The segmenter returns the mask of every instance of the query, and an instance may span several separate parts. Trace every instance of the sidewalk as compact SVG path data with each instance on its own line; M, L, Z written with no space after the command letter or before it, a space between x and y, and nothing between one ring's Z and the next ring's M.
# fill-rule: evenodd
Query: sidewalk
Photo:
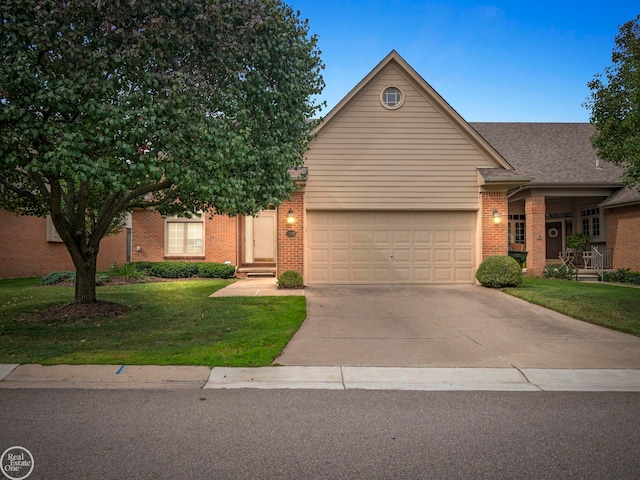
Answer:
M344 357L334 363L310 362L306 367L298 358L284 366L241 368L190 366L64 365L0 365L0 389L50 388L103 389L326 389L340 390L369 389L375 390L484 391L597 391L640 392L640 371L637 353L638 339L571 319L495 291L468 289L464 297L460 289L439 289L432 291L431 300L418 286L401 293L392 287L392 296L385 289L362 288L357 290L358 296L353 298L345 288L308 292L310 314L323 321L321 335L312 333L309 318L299 347L307 360L312 358L312 347L323 352L347 351L355 354L362 363L358 367ZM448 364L414 367L374 362L362 352L395 351L406 352L408 340L430 342L439 348L424 349L420 344L419 352L433 351L440 362L449 351ZM216 292L211 296L274 296L305 295L305 290L278 290L274 277L242 279ZM399 331L404 334L402 348L355 348L358 341L388 342ZM518 321L507 323L492 308L498 305L509 313L515 302L520 308ZM479 361L460 345L465 340L485 356ZM328 335L334 341L344 338L344 345L332 349L326 344ZM368 337L364 340L347 328L361 327ZM448 319L446 323L423 319L437 314ZM415 324L402 324L412 313L419 321ZM291 355L292 341L278 361L282 365L284 355ZM472 301L480 292L485 303ZM402 315L398 316L397 301L403 306ZM470 329L467 335L460 333L465 325ZM496 355L499 346L510 349ZM531 341L533 333L539 336L537 343ZM384 321L374 321L383 312ZM501 336L494 335L497 328L502 332ZM557 358L569 359L562 364ZM612 351L621 358L612 358Z
M592 391L640 392L640 370L608 369L528 369L506 368L420 368L331 366L315 367L280 366L253 368L243 368L188 366L164 366L70 365L45 366L39 365L0 365L0 389L57 388L96 389L317 389L348 390L360 389L377 390L468 391L521 391L526 392L559 391Z

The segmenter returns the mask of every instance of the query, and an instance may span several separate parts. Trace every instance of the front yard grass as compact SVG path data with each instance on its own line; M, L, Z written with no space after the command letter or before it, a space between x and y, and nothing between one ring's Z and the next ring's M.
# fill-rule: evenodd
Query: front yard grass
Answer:
M604 283L588 283L564 280L533 278L525 277L523 282L519 287L502 289L506 293L533 303L584 321L634 335L640 336L640 288L620 286Z
M268 297L208 298L214 292L230 283L223 280L196 280L97 287L97 299L134 307L129 312L115 317L50 321L38 316L37 312L73 301L74 287L38 286L38 279L0 280L0 363L79 364L92 364L242 366L251 367L270 365L300 326L306 315L305 297Z

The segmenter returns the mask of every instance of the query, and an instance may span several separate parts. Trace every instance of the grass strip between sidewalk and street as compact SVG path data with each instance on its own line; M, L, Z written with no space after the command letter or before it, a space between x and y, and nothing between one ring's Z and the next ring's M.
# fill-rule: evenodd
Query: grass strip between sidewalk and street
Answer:
M584 321L634 335L640 336L640 288L629 286L622 286L606 283L594 283L565 280L535 278L525 277L523 283L519 287L502 289L504 292L527 301Z
M223 280L193 280L96 287L98 299L132 307L128 312L118 316L89 318L53 319L40 315L47 309L72 302L75 288L59 286L38 286L39 279L0 280L0 363L70 364L188 365L253 367L270 365L300 326L306 315L305 297L265 297L209 298L212 293L231 282Z

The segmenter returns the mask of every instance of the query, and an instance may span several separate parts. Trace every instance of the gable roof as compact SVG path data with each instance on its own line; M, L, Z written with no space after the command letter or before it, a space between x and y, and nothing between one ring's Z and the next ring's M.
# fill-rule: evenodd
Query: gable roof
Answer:
M488 142L517 170L523 174L533 176L534 180L526 186L544 185L549 186L559 186L592 185L622 187L622 169L614 165L600 160L590 142L590 138L594 132L594 127L588 123L480 123L474 122L470 125Z
M452 124L456 125L469 140L475 144L486 156L496 163L496 167L501 167L508 170L514 170L513 166L504 158L480 135L439 95L437 91L416 72L396 51L392 50L378 65L355 86L322 120L314 130L313 134L320 135L324 129L334 121L339 115L366 87L378 74L391 64L395 64L404 73L411 78L433 105L437 107L444 116L448 117Z
M634 205L640 203L640 191L631 189L626 187L618 191L613 194L600 204L602 207L607 208L617 207L629 205Z

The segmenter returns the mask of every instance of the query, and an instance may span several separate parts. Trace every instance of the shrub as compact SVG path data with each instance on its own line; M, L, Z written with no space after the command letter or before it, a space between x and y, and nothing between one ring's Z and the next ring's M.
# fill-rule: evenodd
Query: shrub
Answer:
M584 233L580 232L576 232L569 236L566 241L567 247L576 250L583 250L588 242L588 238Z
M57 271L48 274L42 277L40 281L40 285L53 285L65 282L75 282L76 277L76 273L72 271Z
M150 275L163 278L188 278L196 276L198 271L198 264L193 262L159 262L155 263L152 263L150 269Z
M484 287L498 288L519 286L522 282L522 271L516 260L508 256L492 256L485 259L481 264L476 274L476 278Z
M227 264L209 263L198 263L198 276L206 278L220 278L225 279L232 278L235 273L235 266Z
M278 278L278 283L281 288L303 288L303 277L298 271L289 270L282 273Z
M576 268L568 266L562 265L547 265L543 271L543 277L546 278L558 279L571 280L575 278L576 272Z
M146 276L145 270L139 270L137 265L133 263L126 263L119 267L116 263L109 269L108 274L113 276L129 278L142 278Z
M135 262L130 264L137 274L148 275L163 278L188 278L196 276L206 278L221 278L225 279L234 277L235 271L235 266L210 262Z
M42 277L40 281L40 285L54 285L67 282L75 283L76 279L76 273L72 271L56 271L58 272L53 272ZM102 285L110 280L109 276L103 273L96 274L95 283L98 286Z
M631 284L640 285L640 272L635 272L628 269L619 269L614 272L604 272L603 276L603 280L609 282L614 282L627 283Z

